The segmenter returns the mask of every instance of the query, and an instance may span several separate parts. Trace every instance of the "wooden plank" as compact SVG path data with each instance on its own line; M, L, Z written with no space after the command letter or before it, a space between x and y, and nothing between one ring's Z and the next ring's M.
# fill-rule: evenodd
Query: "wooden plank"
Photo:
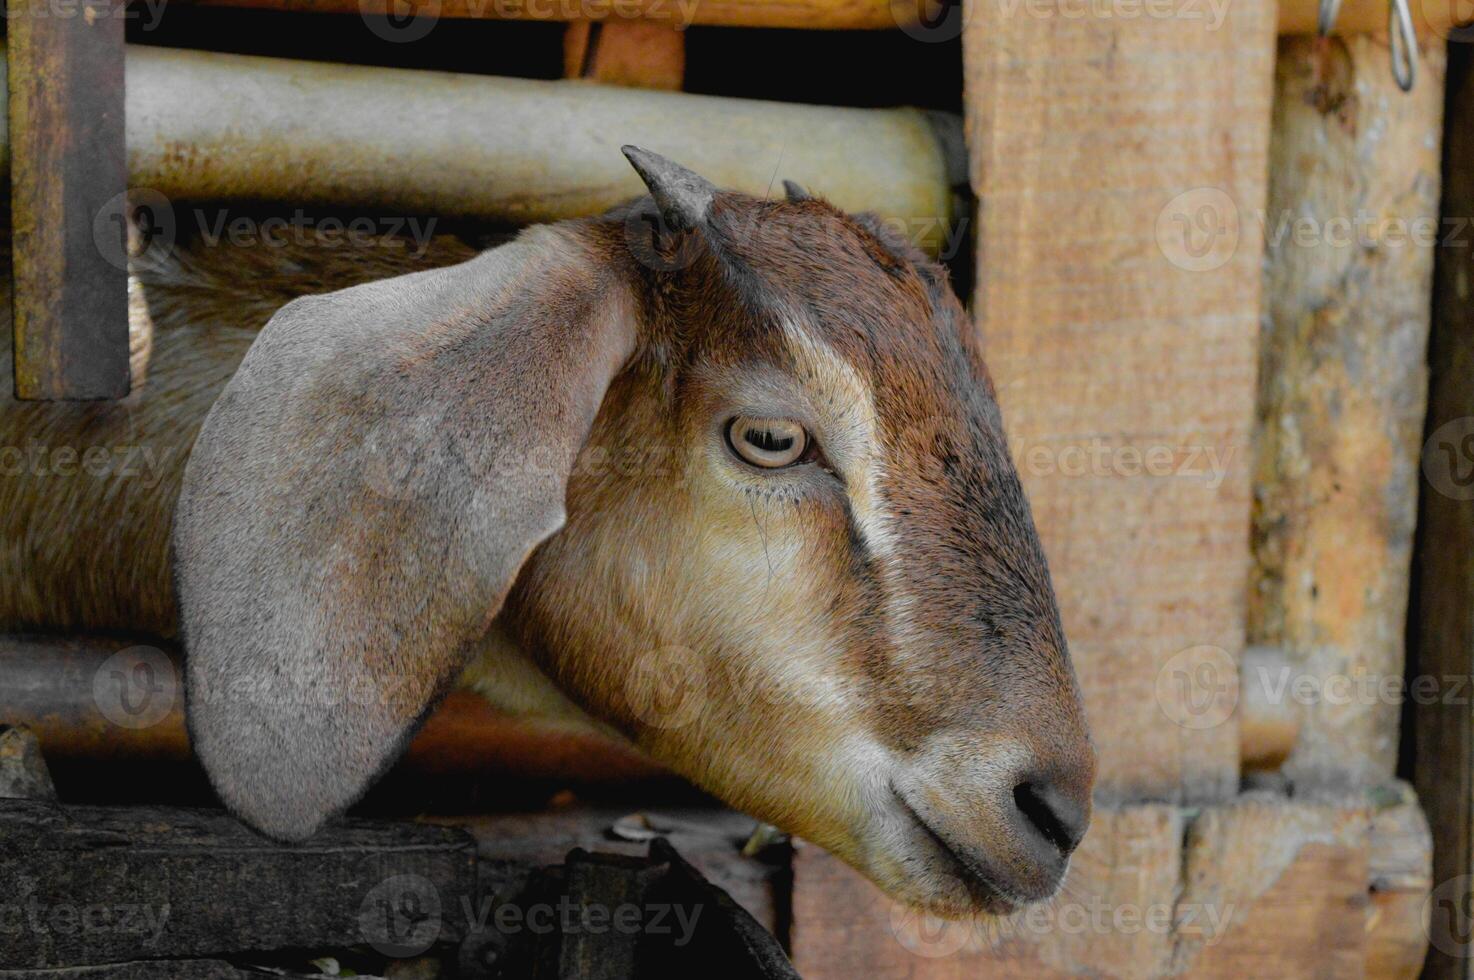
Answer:
M1195 977L1353 977L1363 975L1366 953L1370 811L1355 805L1302 804L1251 794L1228 806L1205 808L1189 828L1184 856L1180 909L1202 910L1201 915L1177 930L1171 973Z
M963 39L971 178L979 199L978 264L974 306L1014 452L1050 561L1101 761L1097 795L1106 800L1206 801L1231 797L1239 784L1236 663L1244 641L1243 592L1248 563L1249 425L1253 409L1262 245L1248 218L1264 207L1274 47L1274 4L1260 0L1230 5L1218 31L1191 17L1134 19L1128 26L1100 11L1084 16L1066 0L1050 0L1026 17L986 4L974 8Z
M15 393L21 399L105 399L126 396L130 386L123 205L127 183L124 120L124 25L122 0L78 0L67 15L47 0L15 0L8 10L8 93L11 190Z
M887 898L860 875L815 846L804 845L795 852L791 953L795 967L808 980L862 976L875 979L960 980L982 976L1022 980L1075 976L1087 971L1098 976L1147 977L1163 974L1171 958L1170 928L1181 857L1183 815L1174 807L1147 805L1098 812L1076 855L1061 893L1054 901L1006 919L948 922L915 912Z
M282 845L262 838L219 811L148 808L60 807L28 801L4 800L0 804L0 881L5 882L5 941L0 943L0 968L46 968L139 959L206 956L224 951L257 951L369 944L385 952L422 940L455 941L468 929L462 908L475 908L479 886L475 842L467 835L448 827L351 821L336 824L304 845Z
M224 960L212 959L208 960L192 959L171 961L147 960L79 967L35 970L0 970L0 980L264 980L265 975L259 971L235 966Z
M175 0L195 5L328 13L378 15L397 12L399 17L424 8L441 18L514 19L610 22L622 18L638 17L664 23L806 29L905 29L926 31L925 37L951 41L956 36L934 26L950 23L939 19L937 4L877 0L671 0L572 0L560 3L515 0L241 0ZM1474 19L1474 4L1469 0L1410 0L1416 29L1446 38L1459 29L1453 26ZM1336 31L1345 34L1385 31L1387 22L1387 6L1379 0L1346 0L1336 20ZM1285 0L1278 4L1278 31L1282 34L1310 34L1316 32L1318 0ZM1172 7L1191 12L1203 29L1220 30L1222 4ZM1163 8L1118 7L1118 16L1138 21Z
M1427 879L1416 872L1429 859L1426 834L1419 830L1415 802L1392 791L1381 805L1359 796L1310 804L1256 793L1198 810L1147 804L1101 810L1073 862L1066 883L1053 902L1002 920L952 924L918 915L891 902L865 880L816 847L800 847L794 861L792 952L795 965L808 980L862 976L885 980L959 980L978 977L1030 978L1190 976L1194 978L1404 976L1420 958L1425 938L1416 912L1427 900ZM1377 888L1393 894L1389 903L1375 897Z
M685 34L669 25L645 21L621 21L601 22L579 21L570 24L564 34L565 77L583 79L609 85L677 91L682 87L685 64Z
M1427 820L1411 787L1402 782L1386 787L1386 796L1372 813L1368 842L1369 902L1367 906L1365 975L1400 980L1413 980L1421 971L1429 947L1430 897L1433 887L1432 872L1433 844Z
M787 862L781 853L746 857L741 848L756 826L752 818L734 812L709 808L662 808L640 814L641 819L621 820L632 815L628 810L603 806L563 806L540 812L492 814L460 818L437 818L437 822L463 829L476 837L485 880L495 886L515 876L521 868L559 863L574 847L630 856L645 854L647 840L658 831L714 885L726 891L766 929L781 933L783 925L780 910L787 896ZM626 827L644 828L644 833L619 830Z
M1474 977L1474 920L1469 897L1474 888L1474 714L1470 707L1469 679L1474 678L1474 385L1474 308L1469 299L1474 287L1474 241L1467 224L1474 211L1474 54L1466 44L1449 46L1447 117L1444 130L1443 245L1437 253L1432 331L1429 350L1430 378L1418 531L1413 635L1416 661L1409 673L1432 679L1434 696L1413 697L1414 741L1411 753L1415 785L1427 811L1435 845L1430 931L1431 947L1425 975L1433 980Z
M424 8L425 15L448 19L495 19L612 22L641 18L666 24L817 29L888 29L917 23L918 5L881 0L618 0L563 0L559 2L535 2L531 0L183 0L191 5L238 7L320 13L413 16Z
M1256 223L1268 244L1254 449L1253 556L1249 594L1249 641L1277 646L1287 656L1267 685L1300 710L1299 740L1284 769L1298 787L1378 782L1392 777L1396 766L1408 591L1426 391L1426 353L1439 199L1444 63L1443 44L1423 44L1416 88L1406 94L1397 89L1385 40L1362 36L1340 39L1285 38L1279 46L1267 213Z

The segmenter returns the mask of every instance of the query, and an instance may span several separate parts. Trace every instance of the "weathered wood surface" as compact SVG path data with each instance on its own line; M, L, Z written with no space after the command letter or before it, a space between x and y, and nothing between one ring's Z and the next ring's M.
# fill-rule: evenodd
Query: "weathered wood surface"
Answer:
M1239 720L1241 766L1246 774L1276 773L1295 748L1304 711L1295 698L1285 696L1286 688L1280 684L1288 665L1284 651L1278 647L1258 645L1246 647L1240 662L1239 692L1236 709Z
M1410 785L1398 782L1383 787L1388 797L1373 811L1369 833L1368 856L1369 890L1366 930L1367 951L1365 972L1367 976L1412 980L1420 974L1429 945L1430 897L1434 883L1432 877L1433 843L1427 819Z
M193 959L172 961L144 960L122 963L66 968L30 970L0 970L0 980L269 980L271 974L238 967L226 961L217 959Z
M1413 759L1416 787L1426 809L1435 844L1428 977L1434 980L1474 977L1474 912L1469 895L1474 889L1474 710L1470 710L1474 672L1474 385L1474 239L1468 223L1474 214L1474 54L1467 45L1450 45L1444 158L1443 231L1450 236L1438 251L1429 362L1431 367L1416 554L1415 661L1409 672L1435 679L1437 696L1414 699Z
M1427 836L1417 828L1416 804L1397 798L1385 809L1375 802L1304 803L1264 794L1248 794L1231 802L1190 810L1150 803L1102 810L1078 853L1059 897L1039 910L985 923L945 923L901 909L858 875L816 848L801 845L795 854L792 941L793 963L808 980L859 976L932 980L992 977L1046 980L1065 977L1139 978L1183 976L1237 980L1244 977L1403 977L1415 974L1426 937L1410 905L1426 903ZM1392 891L1395 901L1379 902L1377 889Z
M952 152L955 118L913 109L862 109L757 101L596 85L381 68L133 46L127 52L129 178L133 186L184 199L288 200L299 204L465 216L521 224L585 216L644 193L644 186L617 150L624 142L645 146L689 166L719 186L765 196L786 176L852 211L874 210L923 247L938 250L953 216L953 184L962 166Z
M28 727L0 724L0 798L54 801L58 796L35 734Z
M132 808L64 807L26 801L0 801L0 869L7 934L0 946L0 968L40 968L170 957L205 957L223 952L377 944L391 947L412 938L458 939L467 928L462 908L476 908L478 881L475 841L450 827L358 821L340 823L302 845L281 845L257 836L220 811Z
M1393 80L1386 40L1360 36L1343 39L1286 38L1279 47L1267 211L1254 224L1267 246L1254 451L1253 551L1248 622L1249 642L1275 645L1287 655L1268 684L1301 715L1298 741L1284 771L1300 787L1390 779L1396 766L1409 580L1426 391L1426 353L1440 182L1444 49L1440 43L1424 43L1415 90L1403 94Z
M123 198L127 185L124 140L124 25L121 0L80 0L64 13L47 0L11 0L8 9L8 118L11 191L15 393L22 399L100 399L126 396L130 383Z
M423 11L423 15L446 19L496 19L617 22L638 18L669 24L816 29L888 29L917 22L919 8L914 0L618 0L561 0L557 2L533 0L183 0L191 4L375 16L389 14L404 17Z
M1468 29L1458 26L1474 20L1474 4L1467 0L1410 0L1409 5L1415 30L1426 37L1423 43L1435 43L1442 39L1470 39ZM1333 31L1342 36L1385 33L1388 27L1388 6L1378 0L1345 0L1336 15ZM1285 0L1279 4L1279 29L1281 34L1310 35L1317 32L1319 4L1316 0Z
M586 80L608 85L676 91L682 88L685 64L685 34L666 24L634 20L603 22L578 21L570 24L564 34L564 77Z
M1248 558L1249 428L1253 408L1262 244L1248 218L1263 208L1274 47L1274 4L1255 1L1232 4L1216 32L1191 18L1135 20L1128 30L1102 13L1085 17L1045 3L1046 16L1012 16L988 3L974 6L964 40L968 140L980 214L975 309L1011 442L1049 559L1100 756L1099 796L1108 801L1225 799L1239 786L1238 734L1234 710Z
M659 833L711 882L723 889L769 931L780 931L787 890L787 855L781 847L774 853L753 858L743 856L742 848L757 824L750 818L732 811L691 808L661 808L641 814L608 807L577 806L530 813L497 814L452 818L437 818L437 822L465 830L475 837L486 880L493 886L512 878L524 867L558 863L574 848L634 856L645 853L647 840Z
M324 13L383 15L390 12L403 16L422 10L441 18L468 18L612 21L636 16L666 23L809 29L887 29L937 23L935 3L918 4L912 0L707 0L682 4L676 0L569 0L559 3L518 0L176 0L203 6L222 6ZM1474 19L1474 4L1468 0L1410 0L1416 29L1446 38L1454 33L1457 25ZM1334 27L1341 34L1386 31L1387 7L1378 0L1345 0ZM1282 35L1315 33L1319 9L1316 0L1285 0L1278 4L1278 30ZM1202 26L1218 29L1216 4L1191 7ZM1119 7L1121 17L1141 18L1143 7Z

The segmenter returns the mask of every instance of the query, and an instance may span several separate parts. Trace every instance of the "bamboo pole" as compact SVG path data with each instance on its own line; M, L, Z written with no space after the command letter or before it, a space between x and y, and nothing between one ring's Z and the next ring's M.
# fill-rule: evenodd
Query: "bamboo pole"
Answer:
M960 144L956 118L910 109L879 110L798 105L602 86L578 81L542 81L364 67L136 46L127 53L127 137L130 184L171 198L260 200L464 216L522 224L591 215L645 191L619 152L620 144L636 143L678 160L722 187L764 196L789 177L850 211L875 211L932 252L947 238L953 214L953 183L963 164L948 147Z

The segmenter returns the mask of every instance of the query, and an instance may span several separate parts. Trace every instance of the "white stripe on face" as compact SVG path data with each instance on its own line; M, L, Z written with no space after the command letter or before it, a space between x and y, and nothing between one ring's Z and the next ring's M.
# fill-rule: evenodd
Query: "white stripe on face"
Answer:
M882 490L887 475L873 390L862 374L794 316L782 320L786 343L802 377L807 377L816 389L815 405L824 407L821 417L831 462L841 471L847 484L851 510L859 533L868 551L875 557L885 595L888 631L897 650L904 653L914 635L915 598L906 587L894 560L899 550L895 520Z

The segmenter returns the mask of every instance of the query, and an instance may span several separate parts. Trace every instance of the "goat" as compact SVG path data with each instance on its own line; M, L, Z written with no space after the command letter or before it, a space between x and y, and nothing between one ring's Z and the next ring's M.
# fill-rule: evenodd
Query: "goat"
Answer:
M511 711L557 715L626 740L731 804L832 850L900 900L950 916L1005 912L1054 893L1089 819L1094 758L1046 564L1007 445L977 336L941 269L870 216L849 216L792 186L785 201L728 193L653 153L625 148L651 194L599 217L533 228L484 253L440 239L419 259L388 249L189 249L137 266L130 282L134 393L118 403L8 403L0 427L0 526L5 531L0 626L182 634L192 743L222 801L243 821L274 838L300 841L359 798L457 678ZM663 702L672 682L695 696L690 711ZM56 480L56 456L70 448L77 478ZM125 446L142 450L132 473L120 462Z

